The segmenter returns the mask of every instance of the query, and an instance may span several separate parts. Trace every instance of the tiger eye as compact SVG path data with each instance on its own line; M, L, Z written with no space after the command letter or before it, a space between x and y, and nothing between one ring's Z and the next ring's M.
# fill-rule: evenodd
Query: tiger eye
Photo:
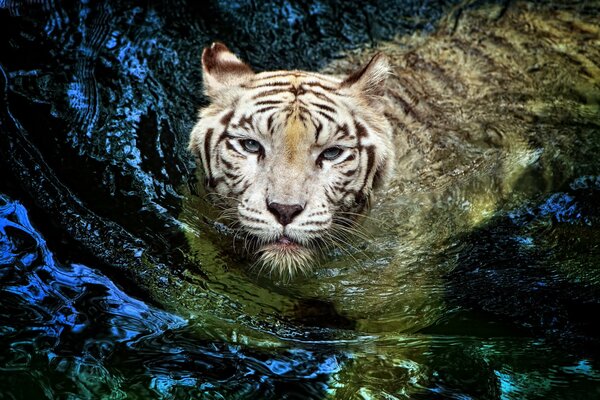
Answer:
M262 147L260 143L258 141L250 139L245 139L247 140L241 140L241 144L244 149L245 150L250 153L257 153L261 151Z
M342 153L342 149L339 147L332 147L323 151L320 156L324 159L330 161L334 160L339 157Z

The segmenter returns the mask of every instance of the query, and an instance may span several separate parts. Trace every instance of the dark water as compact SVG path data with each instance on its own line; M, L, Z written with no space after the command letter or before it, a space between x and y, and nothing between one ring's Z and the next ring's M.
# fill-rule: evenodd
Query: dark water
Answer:
M214 39L222 40L258 68L320 68L341 52L419 29L430 30L452 4L421 2L389 2L381 0L363 4L310 1L295 3L284 1L148 2L138 5L119 2L0 2L3 35L0 48L0 398L309 398L600 399L599 332L595 325L600 312L600 160L587 159L566 167L567 183L550 192L529 197L497 213L484 224L430 252L436 256L415 254L400 285L373 284L392 253L388 235L379 235L377 257L338 253L318 277L285 286L223 267L243 263L219 249L213 232L201 229L202 215L189 212L194 182L194 164L184 147L199 106L203 105L199 59L202 47ZM343 284L355 262L366 268L363 285L346 284L340 305L324 301L327 286ZM432 281L428 275L434 270L446 271ZM585 144L600 149L600 137Z

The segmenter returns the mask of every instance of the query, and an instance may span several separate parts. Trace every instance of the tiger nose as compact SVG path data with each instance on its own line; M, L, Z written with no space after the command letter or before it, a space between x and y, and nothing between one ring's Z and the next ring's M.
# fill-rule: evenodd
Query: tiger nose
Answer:
M303 211L304 207L298 204L283 204L272 202L267 204L267 208L277 219L284 226L288 224L299 214Z

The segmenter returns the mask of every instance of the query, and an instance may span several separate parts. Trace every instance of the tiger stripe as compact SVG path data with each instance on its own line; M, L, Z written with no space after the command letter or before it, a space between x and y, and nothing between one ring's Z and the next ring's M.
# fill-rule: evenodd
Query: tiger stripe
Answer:
M344 78L306 71L272 71L256 73L221 44L214 44L203 51L202 61L205 91L211 100L191 133L190 148L201 161L209 190L233 211L241 237L248 237L248 249L260 253L260 259L274 270L294 271L307 268L319 242L334 234L338 225L353 223L347 216L367 212L374 189L380 186L390 174L394 161L403 160L408 167L406 184L430 185L450 175L459 176L485 162L489 153L502 161L501 150L523 142L537 147L544 131L532 126L532 121L557 122L568 130L598 125L600 89L600 10L578 14L572 6L512 3L491 20L474 5L442 23L438 32L426 37L398 38L384 45L388 58L367 48L334 62L332 72L355 69ZM286 220L270 204L301 211ZM283 250L278 240L293 241L296 250ZM468 147L474 155L471 159L460 159Z

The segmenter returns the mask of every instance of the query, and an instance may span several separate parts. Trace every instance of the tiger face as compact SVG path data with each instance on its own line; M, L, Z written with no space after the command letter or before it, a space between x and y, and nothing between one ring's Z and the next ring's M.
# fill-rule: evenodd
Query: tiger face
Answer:
M390 70L384 55L377 55L363 68L344 79L303 71L282 71L255 73L222 44L216 43L204 50L202 57L204 89L212 103L201 111L199 120L192 131L189 148L201 161L207 187L219 207L224 208L240 238L246 241L244 248L257 255L260 263L272 272L290 276L310 268L323 247L346 242L349 229L360 215L366 212L373 189L382 183L388 174L393 154L390 124L383 115L381 99L385 79Z

